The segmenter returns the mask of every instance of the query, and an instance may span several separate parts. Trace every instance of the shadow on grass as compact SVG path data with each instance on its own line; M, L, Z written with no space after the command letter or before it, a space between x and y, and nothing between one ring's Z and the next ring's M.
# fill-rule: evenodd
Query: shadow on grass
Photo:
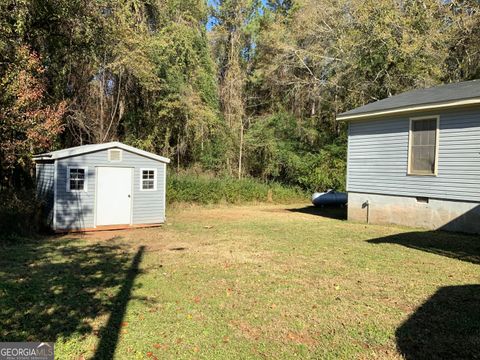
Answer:
M305 207L292 209L288 209L288 211L300 213L307 214L315 216L325 217L340 220L347 220L347 206L326 206L322 207L308 206Z
M476 235L469 235L454 233L450 233L442 231L419 231L413 232L397 234L367 241L372 244L395 244L448 257L476 264L480 264L480 236Z
M106 325L102 330L100 336L100 341L96 351L94 359L102 360L113 359L114 354L118 341L119 335L123 320L130 297L131 291L133 287L134 281L139 271L139 265L142 259L143 254L145 247L141 246L135 255L127 272L120 290L113 301L109 319Z
M408 319L396 330L397 347L407 360L432 359L480 359L480 285L464 285L462 286L454 286L442 287L430 298Z
M118 340L118 334L142 256L144 250L141 246L134 255L122 247L110 243L82 244L73 239L51 239L44 241L30 241L21 243L1 245L0 270L0 341L54 341L60 337L65 338L90 334L94 331L89 322L99 316L111 314L106 326L100 333L100 342L97 353L97 358L107 359L112 357Z

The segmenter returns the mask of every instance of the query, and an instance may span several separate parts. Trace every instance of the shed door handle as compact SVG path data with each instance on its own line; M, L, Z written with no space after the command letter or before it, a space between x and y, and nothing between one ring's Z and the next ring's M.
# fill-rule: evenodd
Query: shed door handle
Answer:
M131 196L129 193L128 197L130 198Z

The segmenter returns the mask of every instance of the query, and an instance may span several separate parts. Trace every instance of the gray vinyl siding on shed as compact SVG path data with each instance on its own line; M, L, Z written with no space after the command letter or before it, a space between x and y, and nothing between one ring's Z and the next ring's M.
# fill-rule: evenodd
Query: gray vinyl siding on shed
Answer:
M65 229L91 228L95 226L95 215L96 167L126 167L133 168L133 179L132 210L133 224L162 223L165 219L165 197L164 184L166 164L146 157L123 150L122 162L109 162L108 157L108 150L94 152L57 160L57 191L56 214L56 229ZM74 167L87 168L87 191L67 192L67 173L68 167ZM157 169L157 191L140 191L141 168Z
M459 109L441 112L419 113L381 118L373 120L357 120L349 122L348 160L347 177L347 191L352 192L370 193L433 198L480 202L480 109L470 109ZM438 176L427 176L407 175L410 117L428 116L440 115L439 132L438 163Z
M42 203L42 209L44 218L47 225L51 226L53 222L54 194L54 177L55 169L54 162L43 162L36 164L36 187L37 200Z

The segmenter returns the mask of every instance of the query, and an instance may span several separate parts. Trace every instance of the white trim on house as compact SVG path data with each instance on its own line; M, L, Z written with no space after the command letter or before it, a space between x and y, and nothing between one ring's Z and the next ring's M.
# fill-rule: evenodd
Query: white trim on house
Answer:
M166 221L166 188L167 186L166 182L167 170L166 165L163 165L163 205L165 210L164 211L164 221Z
M408 155L407 153L408 160L407 171L407 175L412 176L434 176L434 177L438 175L438 162L439 140L440 130L439 132L440 126L440 115L431 115L429 116L411 117L409 120L408 148ZM435 156L434 173L424 173L416 172L412 171L411 166L412 161L411 157L412 153L411 149L412 145L412 125L414 121L423 120L427 120L430 119L436 119L436 127L435 150Z
M54 162L54 180L53 178L54 184L54 195L53 212L52 229L55 231L57 229L56 225L57 219L56 221L57 205L57 167L58 169L57 163L59 162L55 161Z
M66 183L66 191L69 192L88 192L88 167L78 166L67 166ZM83 169L84 171L84 188L81 190L74 189L70 189L70 170L72 169Z
M140 181L139 190L143 192L146 192L157 191L157 180L158 182L157 173L157 168L140 168ZM154 172L153 185L154 186L153 189L144 189L143 186L143 180L144 182L143 175L143 171L152 171Z
M458 100L442 102L443 103L437 103L409 106L393 109L378 111L373 111L365 113L356 114L341 116L342 115L337 116L336 120L340 121L362 119L387 115L394 115L403 113L407 112L432 110L449 108L461 106L478 105L480 104L480 98L476 98L477 99Z
M347 179L349 179L349 174L350 170L348 164L349 166L351 140L350 139L351 129L351 125L349 124L347 124L348 128L347 129L347 149L346 168L346 187L345 189L348 193L348 183Z
M131 190L130 197L131 199L130 204L131 208L130 209L130 225L133 225L134 223L134 201L135 201L134 197L134 193L135 183L134 185L135 179L135 167L134 167L132 168L131 169Z
M155 160L165 163L170 163L170 159L161 156L153 153L138 149L128 145L118 142L108 142L110 143L96 144L84 145L76 147L40 154L33 156L33 160L53 160L65 158L99 151L109 149L116 148L131 152L135 154L139 155Z
M98 166L95 166L95 180L94 199L93 204L94 202L93 211L93 228L97 228L97 204L98 186Z

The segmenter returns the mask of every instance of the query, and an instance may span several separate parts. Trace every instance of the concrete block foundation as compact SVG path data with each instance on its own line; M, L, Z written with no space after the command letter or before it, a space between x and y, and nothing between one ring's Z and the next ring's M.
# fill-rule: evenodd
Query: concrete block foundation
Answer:
M467 202L415 197L384 195L353 192L348 192L348 219L354 221L367 222L375 224L394 224L431 229L440 229L444 230L480 234L480 203L476 202Z

